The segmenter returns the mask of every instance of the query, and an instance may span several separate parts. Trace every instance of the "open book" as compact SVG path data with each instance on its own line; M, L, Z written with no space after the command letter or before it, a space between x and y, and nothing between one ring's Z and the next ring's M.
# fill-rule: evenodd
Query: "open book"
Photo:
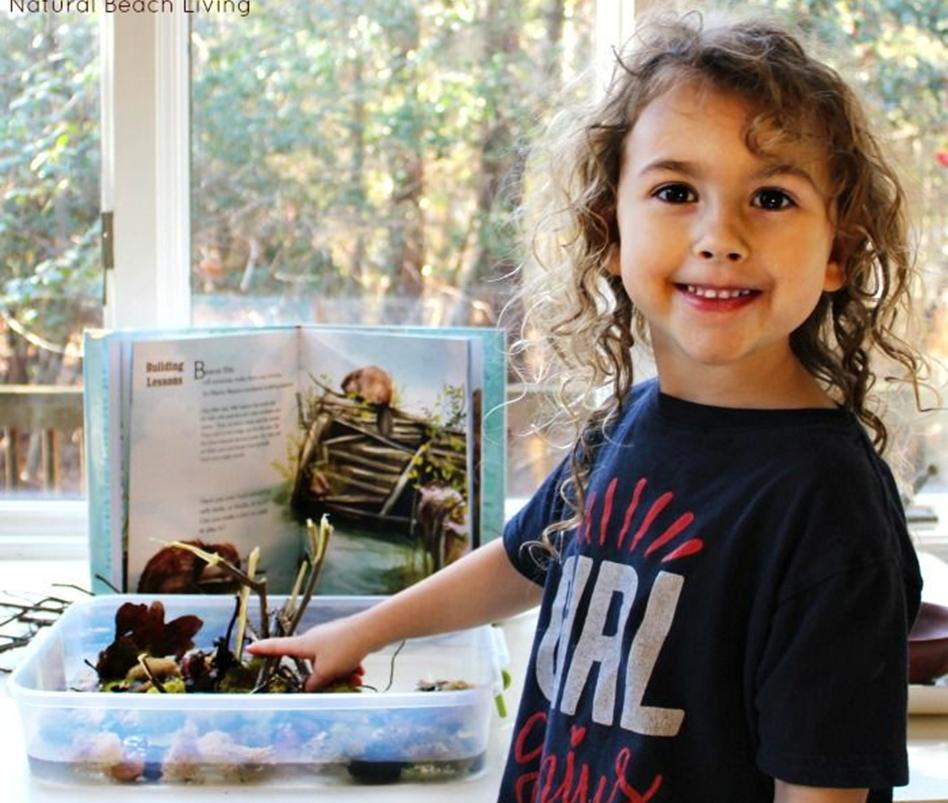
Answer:
M189 553L166 549L168 541L196 541L243 566L254 546L262 547L259 566L273 594L291 590L305 545L305 521L327 514L336 531L318 589L321 594L389 594L411 584L501 532L503 521L505 428L504 332L495 329L301 326L177 331L89 331L85 339L85 422L93 588L100 593L111 585L120 590L154 592L226 590L225 577L191 561Z

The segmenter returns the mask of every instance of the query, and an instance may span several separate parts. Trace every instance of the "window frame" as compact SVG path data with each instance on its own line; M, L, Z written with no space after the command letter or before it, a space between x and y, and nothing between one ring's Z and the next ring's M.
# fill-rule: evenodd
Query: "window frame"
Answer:
M159 14L103 15L100 25L103 66L103 130L113 132L103 142L103 210L114 212L114 268L109 271L104 320L108 328L176 328L190 325L190 142L188 20L178 7L173 13Z

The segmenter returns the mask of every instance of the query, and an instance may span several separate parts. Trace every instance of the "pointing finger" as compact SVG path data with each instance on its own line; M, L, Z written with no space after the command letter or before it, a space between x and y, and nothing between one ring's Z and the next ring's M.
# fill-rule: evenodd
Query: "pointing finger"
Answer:
M279 637L259 640L250 644L246 647L248 652L254 655L263 655L270 656L285 655L297 657L309 657L309 654L299 638L293 637Z

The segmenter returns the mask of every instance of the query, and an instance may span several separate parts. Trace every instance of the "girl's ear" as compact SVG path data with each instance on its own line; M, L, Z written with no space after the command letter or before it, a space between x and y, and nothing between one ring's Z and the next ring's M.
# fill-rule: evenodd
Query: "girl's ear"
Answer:
M610 275L621 275L621 270L619 257L620 245L619 231L615 210L604 202L593 209L605 225L609 244L605 255L604 266Z
M846 255L841 239L837 238L834 242L826 267L824 278L824 286L823 288L825 292L834 292L840 289L844 286L846 277L845 273Z
M614 241L609 246L605 260L605 267L610 275L621 276L620 244Z
M616 276L621 276L621 265L620 254L621 248L618 224L615 209L609 213L608 219L608 223L610 242L609 249L607 253L606 266L609 273Z
M839 290L844 286L845 280L844 270L840 262L832 259L827 263L823 291L832 292Z

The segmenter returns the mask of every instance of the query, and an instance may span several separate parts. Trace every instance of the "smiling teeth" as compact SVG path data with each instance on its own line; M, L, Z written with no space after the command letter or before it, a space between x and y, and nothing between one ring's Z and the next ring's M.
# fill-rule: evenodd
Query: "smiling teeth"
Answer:
M752 291L749 289L718 289L701 287L693 285L686 285L687 293L705 298L716 299L730 299L750 295Z

